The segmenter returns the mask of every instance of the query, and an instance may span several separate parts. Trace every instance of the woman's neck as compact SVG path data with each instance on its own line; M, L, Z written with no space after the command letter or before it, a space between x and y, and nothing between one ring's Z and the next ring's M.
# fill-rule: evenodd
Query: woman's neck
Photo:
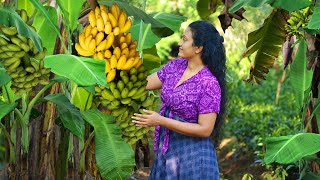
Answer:
M187 70L190 72L197 72L199 71L205 66L200 58L195 58L197 59L188 60Z

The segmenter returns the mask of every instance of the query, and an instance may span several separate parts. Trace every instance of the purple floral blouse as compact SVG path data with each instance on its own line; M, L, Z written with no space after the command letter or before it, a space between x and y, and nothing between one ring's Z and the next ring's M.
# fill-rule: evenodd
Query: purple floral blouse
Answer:
M162 84L161 94L162 106L160 110L160 114L163 115L166 108L169 108L170 110L169 118L172 118L174 114L183 119L189 122L194 123L198 123L198 115L208 113L214 112L219 113L220 109L220 105L221 95L220 87L218 81L215 76L211 73L207 66L203 68L196 74L183 82L179 86L175 87L187 67L187 60L183 58L177 58L169 62L161 69L157 73L158 76ZM165 134L162 152L163 154L167 151L169 143L169 130L165 128ZM155 133L155 144L154 149L156 152L158 143L159 137L160 126L156 126Z

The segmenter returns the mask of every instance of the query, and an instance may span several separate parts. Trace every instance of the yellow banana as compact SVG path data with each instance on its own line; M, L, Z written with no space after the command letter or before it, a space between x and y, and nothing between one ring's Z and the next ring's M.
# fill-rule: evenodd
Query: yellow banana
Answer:
M87 37L91 34L92 26L91 25L87 25L84 30L85 36L86 37Z
M95 38L97 46L99 43L100 45L100 43L104 38L104 33L103 32L99 32L96 36Z
M93 36L92 35L88 35L90 36L86 38L85 41L85 47L87 47L88 48Z
M93 10L92 9L89 13L88 17L90 25L93 27L96 27L97 23L95 14Z
M120 33L123 33L128 31L131 27L132 23L130 19L127 19L127 20L123 28L121 30L120 28Z
M85 40L86 38L84 33L80 33L79 36L79 42L80 46L84 49L85 49L89 48L85 45ZM90 25L89 27L91 27Z
M113 52L113 56L114 54L118 60L119 59L121 54L121 51L119 47L115 47L117 48L114 48Z
M123 70L123 68L125 64L127 59L125 55L122 55L119 59L117 63L117 69L119 70Z
M109 20L108 14L105 10L101 10L101 16L103 20L104 24L106 24Z
M97 54L97 59L103 60L104 58L105 60L104 53L100 52L99 52Z
M125 36L121 36L119 40L119 44L125 43L126 41L126 37Z
M118 8L117 4L113 4L110 8L109 10L110 14L111 12L114 17L117 22L118 20L118 18L119 14L117 10L117 6Z
M142 61L139 57L139 60L137 64L133 66L136 68L139 68L141 66L142 62Z
M107 74L107 78L106 79L108 83L114 80L114 79L116 75L116 69L111 69L111 71Z
M95 13L96 19L100 14L101 16L101 11L99 7L97 5L95 8Z
M134 61L132 66L134 67L139 63L140 59L139 55L138 57L137 55L135 58L134 56Z
M112 31L112 26L110 22L108 21L105 25L105 29L104 30L106 34L110 34Z
M128 46L130 46L132 41L132 36L131 32L128 32L126 35L126 42Z
M104 31L105 27L104 28L104 23L102 17L99 15L98 14L97 21L97 30L100 32Z
M106 57L104 58L109 58L107 59L111 58L112 54L110 50L105 50L104 56Z
M99 53L95 53L92 58L94 59L98 59L97 54Z
M128 59L123 67L123 70L130 70L133 64L134 60L134 58L129 58L131 59Z
M113 14L112 13L108 13L108 16L111 23L112 27L113 28L117 26L117 21Z
M128 58L134 57L136 50L134 49L129 49Z
M121 52L121 55L126 55L127 59L129 54L129 49L128 48L124 48Z
M109 49L113 43L114 41L114 35L112 31L107 37L106 39L107 41L106 48L104 49Z
M128 47L127 43L122 43L121 46L121 50L123 50Z
M104 5L100 5L100 9L101 11L104 10L106 12L108 12L108 8Z
M125 12L123 10L120 15L118 20L118 24L119 28L123 28L123 27L125 24L127 17Z
M111 60L110 58L110 63L111 69L115 69L117 66L117 59L114 54L113 56L112 54Z
M110 62L107 58L106 60L106 64L105 71L106 74L110 72L111 71L111 67Z
M75 45L75 49L77 50L78 54L82 55L83 56L91 56L95 53L93 52L91 52L84 49L77 43Z
M118 26L114 28L113 31L115 36L119 35L120 33L120 28Z
M98 32L97 27L93 27L91 30L91 34L94 38L96 36Z
M107 43L107 39L104 40L97 46L96 51L99 51L97 52L102 51L109 48L106 48Z
M91 52L95 52L96 47L96 43L95 39L91 39L90 44L89 42L88 50Z

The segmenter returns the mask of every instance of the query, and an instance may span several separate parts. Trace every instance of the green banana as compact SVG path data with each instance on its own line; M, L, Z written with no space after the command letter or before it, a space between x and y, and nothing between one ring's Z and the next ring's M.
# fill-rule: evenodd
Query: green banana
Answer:
M135 87L133 89L132 88L128 94L128 97L132 97L133 96L137 93L138 89L139 88Z
M131 98L125 98L120 100L122 104L126 105L130 103L131 102Z
M25 37L19 34L17 34L16 37L20 39L22 42L27 43L28 43L28 39Z
M114 93L114 89L115 89L117 85L115 85L117 84L113 81L109 83L109 87L112 93Z
M20 46L13 44L8 44L7 47L10 51L21 51L21 50Z
M109 100L109 101L113 101L115 98L112 93L109 89L104 89L101 94L103 98Z
M125 85L123 81L121 80L120 79L117 83L117 89L118 87L119 91L122 91L124 89Z
M8 67L7 71L13 71L14 70L20 65L21 61L19 58L17 61L16 61Z
M138 70L134 67L130 69L129 74L130 76L135 75L136 75L138 71L136 71Z
M129 81L126 85L126 88L130 91L133 87L133 82Z
M126 88L124 88L121 92L121 98L127 98L128 96L129 90Z
M9 43L2 37L0 37L0 45L7 45Z
M126 111L128 109L125 107L120 107L120 108L112 110L111 114L114 116L118 116Z
M138 80L137 76L136 75L132 75L131 77L130 75L130 81L134 83Z
M2 27L2 29L1 29L4 34L7 35L11 36L17 34L18 31L17 31L16 27Z
M121 92L116 88L115 87L113 94L116 99L120 99L121 97Z

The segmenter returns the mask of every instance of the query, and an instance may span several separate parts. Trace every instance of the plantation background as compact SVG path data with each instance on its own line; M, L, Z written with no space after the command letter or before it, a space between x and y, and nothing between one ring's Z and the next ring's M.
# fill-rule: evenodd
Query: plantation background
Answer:
M250 65L254 58L255 53L245 58L241 57L246 48L246 44L248 40L248 34L260 28L265 20L272 11L272 7L267 4L260 7L245 6L244 19L240 21L233 19L230 27L224 32L220 24L218 16L224 7L219 6L215 13L210 15L207 20L214 24L223 37L227 56L227 76L228 100L226 116L221 136L221 143L217 151L221 175L221 179L297 179L301 171L299 162L286 164L272 163L266 164L262 161L266 153L266 138L273 137L291 135L303 132L303 128L301 120L301 114L290 79L290 65L284 71L282 56L282 51L270 71L266 76L266 80L261 82L261 84L252 83L248 83L244 81L249 75L250 69ZM193 21L201 19L196 8L198 0L163 0L159 1L147 0L131 0L130 4L148 13L157 12L164 12L184 16L188 19L183 22L179 31L170 36L161 39L156 45L158 54L161 61L161 66L174 57L174 49L182 34L184 29ZM130 179L146 179L150 171L150 167L146 167L140 162L136 162L138 165ZM5 135L1 131L0 136L0 169L4 168L5 164ZM150 154L150 166L152 165L152 150L153 144L152 132L150 132L147 137ZM158 69L153 69L152 72L156 71ZM157 106L161 106L160 101Z

